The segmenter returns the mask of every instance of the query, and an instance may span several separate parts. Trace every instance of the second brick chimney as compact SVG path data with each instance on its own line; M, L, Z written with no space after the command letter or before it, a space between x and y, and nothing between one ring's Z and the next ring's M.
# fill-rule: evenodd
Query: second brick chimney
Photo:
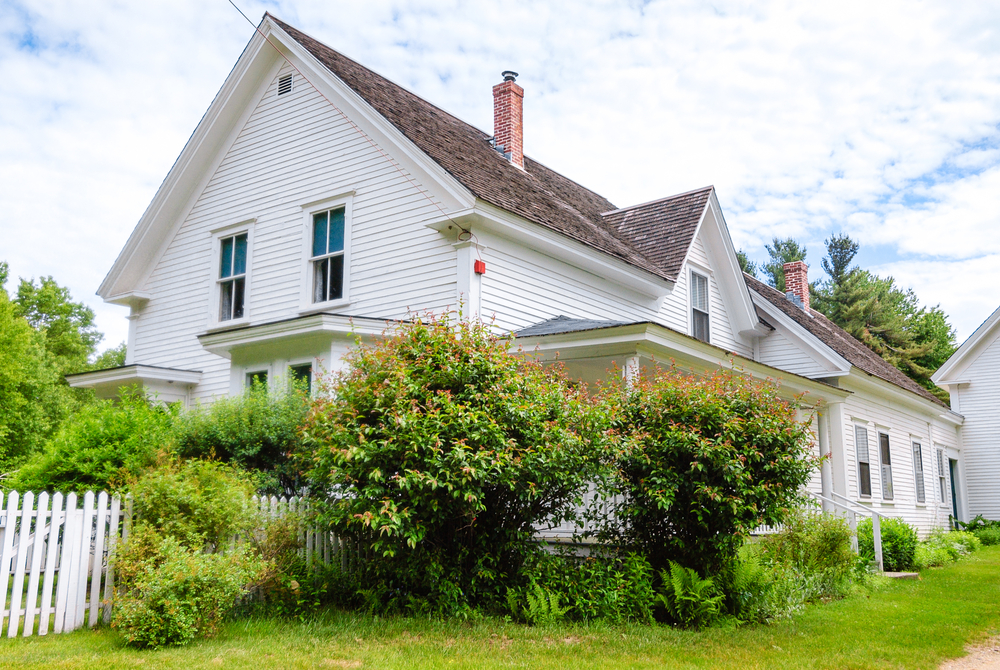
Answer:
M800 260L789 263L785 263L783 266L785 277L785 289L786 297L793 301L808 313L810 305L808 274L808 265L803 261Z
M494 105L494 140L498 150L502 147L502 152L509 161L519 168L524 169L523 152L523 100L524 92L523 88L516 84L517 73L509 71L503 71L504 81L493 87Z

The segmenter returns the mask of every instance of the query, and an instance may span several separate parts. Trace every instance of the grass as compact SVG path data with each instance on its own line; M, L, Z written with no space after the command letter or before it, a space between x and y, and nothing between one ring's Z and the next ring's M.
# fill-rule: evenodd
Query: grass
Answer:
M602 668L891 668L936 668L942 660L963 655L966 643L1000 632L1000 546L986 548L959 563L922 572L922 581L892 581L869 592L838 601L810 606L798 617L775 625L689 632L662 626L590 626L569 624L536 628L490 620L476 623L400 618L378 618L330 611L303 623L271 619L255 619L231 623L218 638L179 648L152 652L131 650L109 629L0 641L0 668L52 668L117 670L127 668L252 668L256 670L308 668Z

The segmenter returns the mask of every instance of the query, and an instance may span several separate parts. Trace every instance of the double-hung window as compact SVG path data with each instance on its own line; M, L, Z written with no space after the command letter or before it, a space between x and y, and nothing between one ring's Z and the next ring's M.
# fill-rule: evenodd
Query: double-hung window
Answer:
M245 311L248 234L242 233L220 239L221 252L219 277L217 281L219 294L219 321L226 321L243 318Z
M914 441L912 445L913 451L914 472L917 500L920 504L926 502L924 472L922 454L922 445L918 442Z
M310 262L312 266L312 303L319 303L343 299L344 292L345 246L345 208L341 207L312 214L312 249Z
M699 340L708 343L710 338L709 293L708 277L691 271L691 304L692 336Z
M889 436L885 433L879 433L879 443L881 459L882 489L882 496L884 500L893 500L893 486L891 465Z
M947 485L945 471L945 466L944 449L937 449L937 464L939 484L940 500L942 504L945 504L947 500Z
M855 437L858 466L858 488L860 497L871 497L871 471L869 449L868 430L862 426L855 426Z

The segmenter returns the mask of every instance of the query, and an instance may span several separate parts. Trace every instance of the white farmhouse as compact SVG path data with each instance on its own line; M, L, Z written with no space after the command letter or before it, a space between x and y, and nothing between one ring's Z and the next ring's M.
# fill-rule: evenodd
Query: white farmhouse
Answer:
M814 407L815 448L827 458L811 487L815 492L905 519L925 532L966 514L962 476L946 477L942 458L962 468L960 430L963 418L809 307L805 263L789 264L787 296L742 273L713 187L622 208L523 155L522 89L509 71L494 88L495 134L478 130L268 14L256 33L192 136L98 291L106 301L131 307L127 365L73 376L70 383L111 396L122 384L141 384L164 400L201 401L239 392L255 377L274 383L289 374L310 379L321 369L334 370L357 336L377 337L390 322L416 311L462 309L466 316L489 318L543 358L559 357L580 379L597 380L616 368L630 374L656 360L699 371L736 366L757 377L779 379L785 394L803 394Z
M1000 308L998 308L969 338L932 377L935 383L949 391L952 407L967 418L962 430L964 462L967 477L962 477L963 460L953 453L946 456L944 479L953 482L966 481L966 488L963 492L958 485L952 484L953 489L966 494L969 516L982 515L989 519L1000 520ZM962 500L956 496L954 505L962 505Z

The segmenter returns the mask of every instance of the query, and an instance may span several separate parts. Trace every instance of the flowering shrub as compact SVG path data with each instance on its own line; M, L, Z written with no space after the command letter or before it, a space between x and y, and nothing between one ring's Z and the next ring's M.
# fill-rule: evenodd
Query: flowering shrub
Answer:
M781 523L789 509L800 502L800 492L818 461L811 453L809 425L796 417L797 403L781 399L774 384L757 381L735 372L721 371L706 377L696 377L658 368L629 385L614 385L605 395L606 410L623 439L616 461L618 490L622 495L614 506L615 516L606 520L602 536L646 556L656 572L668 569L671 559L702 574L713 574L734 558L745 537L758 525Z
M366 599L372 607L451 612L488 603L501 604L507 587L526 584L521 571L527 556L538 549L530 542L534 525L569 519L587 484L597 478L601 448L600 420L583 388L569 385L561 374L510 352L511 340L493 335L485 325L428 316L403 325L373 346L359 346L346 357L347 367L315 402L303 431L305 465L312 492L331 492L321 514L336 533L361 541L371 555L363 562Z

